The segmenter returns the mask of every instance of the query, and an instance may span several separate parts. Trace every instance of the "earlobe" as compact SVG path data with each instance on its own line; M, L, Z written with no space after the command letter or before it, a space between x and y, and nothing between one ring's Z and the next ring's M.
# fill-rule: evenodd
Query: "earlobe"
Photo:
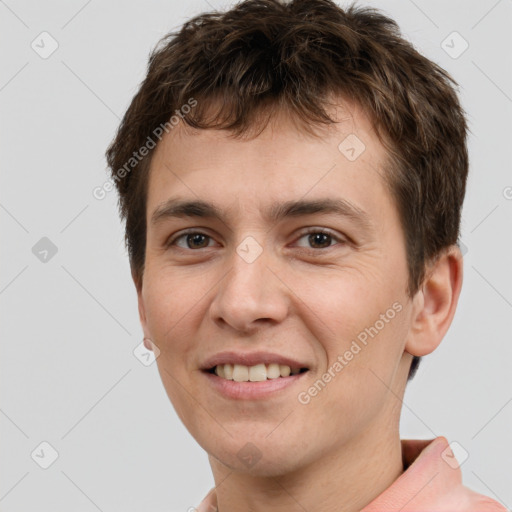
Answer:
M424 281L413 300L413 309L410 333L405 347L406 351L415 356L421 356L431 353L438 347L452 322L457 305L462 285L463 267L462 255L459 248L454 245L446 249L429 269Z
M145 337L143 339L143 343L146 349L150 351L153 351L153 346L152 342L149 338Z

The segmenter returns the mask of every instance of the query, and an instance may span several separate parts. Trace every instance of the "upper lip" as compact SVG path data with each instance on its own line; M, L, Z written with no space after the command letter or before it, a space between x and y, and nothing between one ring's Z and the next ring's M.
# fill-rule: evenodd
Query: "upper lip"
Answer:
M246 353L231 351L225 351L216 354L204 361L202 368L204 370L209 370L217 365L230 364L237 364L247 366L253 366L261 363L265 364L269 364L273 363L282 365L286 365L293 369L294 368L307 368L309 366L289 357L274 353L262 351Z

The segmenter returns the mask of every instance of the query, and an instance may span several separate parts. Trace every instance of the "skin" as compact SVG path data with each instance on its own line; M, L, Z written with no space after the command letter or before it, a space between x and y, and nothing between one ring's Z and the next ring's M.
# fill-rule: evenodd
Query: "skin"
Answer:
M224 130L193 130L182 123L161 140L151 162L148 196L146 261L142 283L136 281L140 318L144 333L158 349L157 366L167 394L184 425L208 453L216 486L219 510L284 511L357 511L384 491L403 472L399 432L400 410L412 356L429 354L438 346L452 321L462 284L462 257L456 245L447 249L430 269L421 288L412 299L407 293L408 274L404 237L396 207L382 178L386 154L370 122L355 105L336 110L339 123L318 130L319 138L306 133L280 112L257 138L234 139ZM212 389L200 368L206 357L225 350L269 350L306 362L309 370L300 385L289 387L266 400L240 401L225 398ZM272 201L341 197L366 212L371 225L366 231L350 218L320 213L268 223L261 214ZM363 330L372 326L396 302L402 308L307 405L296 399L327 372ZM200 218L169 218L153 226L150 220L154 211L170 197L212 201L224 212L226 221ZM349 161L337 146L348 134L355 134L367 147L355 161ZM235 251L248 235L257 240L263 252L250 264ZM248 468L236 454L250 441L262 458ZM184 236L166 248L166 241L191 227L208 237L195 242ZM311 240L305 230L310 227L332 234L333 238Z

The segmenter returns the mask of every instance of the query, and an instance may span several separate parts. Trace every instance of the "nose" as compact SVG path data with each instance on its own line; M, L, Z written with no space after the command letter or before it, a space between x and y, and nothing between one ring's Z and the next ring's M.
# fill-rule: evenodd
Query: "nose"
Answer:
M216 288L215 295L210 306L210 314L213 321L223 328L228 326L234 330L248 334L252 333L266 323L272 325L283 321L288 314L290 302L289 298L290 290L284 283L267 252L265 249L253 262L242 252L233 251L233 254L228 263L229 267Z

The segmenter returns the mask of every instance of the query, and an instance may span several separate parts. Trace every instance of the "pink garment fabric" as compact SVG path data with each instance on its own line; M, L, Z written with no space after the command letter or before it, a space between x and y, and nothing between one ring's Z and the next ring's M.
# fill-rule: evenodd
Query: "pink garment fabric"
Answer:
M447 440L443 435L431 440L401 440L402 448L402 455L405 472L394 481L392 485L361 510L361 512L508 512L506 508L497 501L486 496L473 491L462 484L462 473ZM197 512L218 512L215 488L212 488L197 509Z

